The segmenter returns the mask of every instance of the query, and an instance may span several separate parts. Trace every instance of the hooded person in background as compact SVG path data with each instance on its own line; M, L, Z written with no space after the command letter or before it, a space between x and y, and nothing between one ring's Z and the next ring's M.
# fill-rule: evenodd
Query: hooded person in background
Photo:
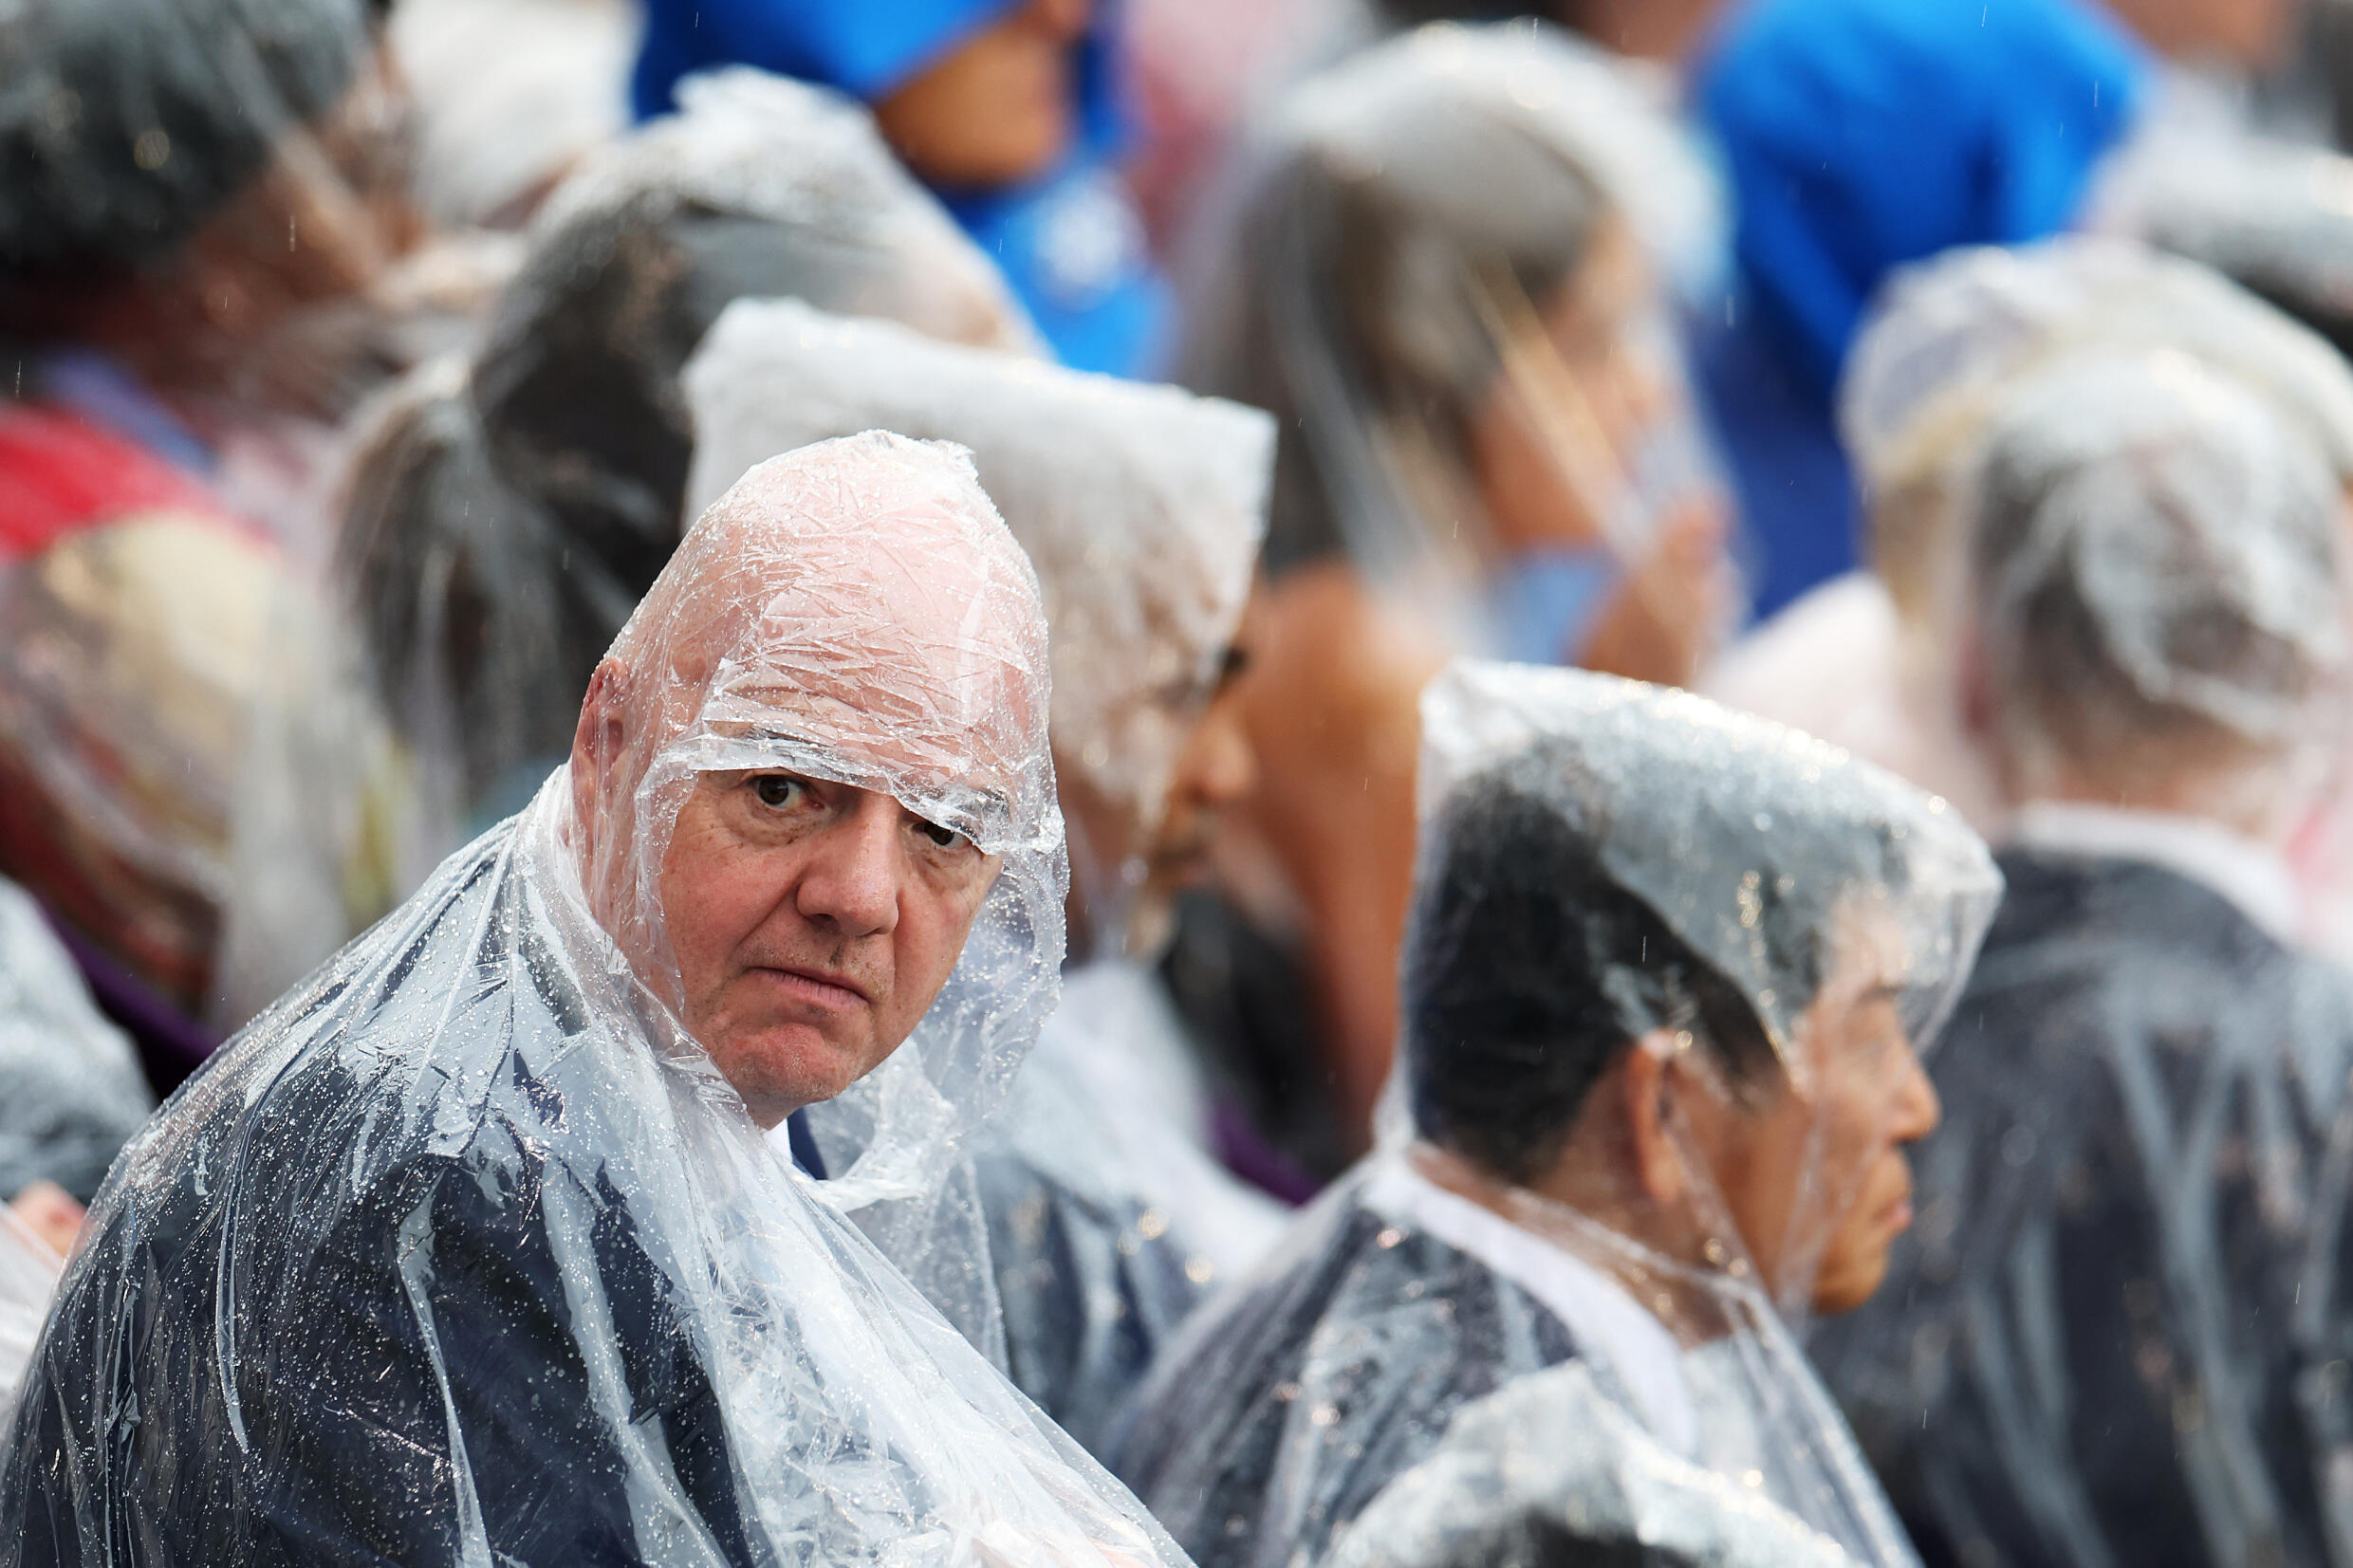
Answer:
M1853 350L1841 396L1841 423L1867 501L1870 567L1824 587L1732 649L1707 678L1709 694L1845 746L1955 802L1981 831L1999 839L2016 804L1994 765L1970 655L1983 641L1973 587L1976 512L1970 489L1973 464L2013 390L2062 357L2100 349L2182 354L2256 393L2320 445L2341 484L2353 486L2353 374L2325 341L2207 268L2120 240L2075 235L2023 249L1961 250L1899 276ZM2321 821L2300 837L2294 853L2309 909L2302 928L2312 943L2344 951L2343 850Z
M831 319L793 302L741 302L713 327L684 378L699 436L692 493L711 495L767 454L843 431L878 427L963 443L1040 576L1052 648L1055 772L1071 847L1070 950L1064 998L978 1158L977 1185L1009 1366L1015 1382L1069 1433L1090 1448L1156 1350L1211 1284L1253 1264L1282 1231L1287 1210L1223 1163L1243 1154L1218 1084L1193 1053L1152 971L1176 890L1196 876L1217 816L1251 789L1255 768L1238 711L1246 649L1237 641L1263 530L1275 433L1267 415L1232 405L930 341L889 323ZM943 1283L921 1257L899 1259L918 1284Z
M1034 578L959 453L875 434L764 463L705 514L598 672L570 760L525 812L450 861L433 883L231 1045L117 1165L44 1338L0 1479L13 1562L111 1561L133 1540L145 1562L966 1560L1095 1565L1179 1560L1139 1508L1038 1416L831 1207L835 1187L913 1190L953 1160L965 1119L984 1117L1056 997L1065 876L1047 733L1046 633ZM869 1134L860 1161L824 1188L795 1173L763 1134L799 1107L845 1096L862 1101Z
M1658 105L1588 47L1548 29L1432 27L1383 44L1292 88L1244 154L1232 213L1211 231L1219 267L1204 292L1187 384L1272 411L1282 427L1269 524L1266 616L1244 710L1264 778L1219 850L1227 909L1193 903L1170 968L1180 998L1214 1052L1269 1080L1269 1137L1325 1180L1363 1149L1396 1035L1395 959L1411 881L1417 696L1452 651L1593 665L1669 683L1688 681L1734 609L1723 499L1687 399L1662 280L1709 228L1714 190Z
M2110 212L2105 188L2118 175L2204 210L2237 181L2227 170L2261 152L2190 73L2212 65L2241 74L2273 63L2290 40L2297 0L1984 0L1975 8L1943 0L1751 0L1730 12L1699 70L1698 108L1721 147L1737 200L1738 296L1728 328L1704 338L1696 359L1759 558L1757 609L1768 616L1853 565L1858 543L1853 489L1833 421L1834 394L1848 349L1879 287L1893 271L1958 246L2021 245L2085 226L2158 236L2169 221L2146 203ZM2198 174L2146 180L2135 169L2181 170L2188 151Z
M2019 808L2002 862L2010 888L1935 1074L1949 1120L1921 1150L1920 1225L1880 1300L1818 1338L1816 1348L1930 1562L2311 1564L2353 1560L2353 1505L2341 1482L2353 1448L2343 1201L2353 1134L2353 993L2337 968L2295 950L2298 896L2281 849L2341 755L2345 636L2343 483L2303 429L2223 373L2176 355L2103 353L2058 361L2007 396L1970 484L1979 638L1975 675L1995 762Z
M1199 1561L1212 1565L1317 1563L1387 1485L1431 1454L1458 1409L1532 1374L1566 1365L1580 1374L1568 1395L1600 1441L1524 1456L1560 1483L1598 1533L1643 1470L1664 1457L1709 1471L1720 1503L1735 1511L1768 1502L1862 1562L1908 1563L1911 1550L1792 1336L1807 1313L1851 1310L1878 1286L1889 1244L1910 1220L1905 1146L1936 1125L1936 1102L1920 1067L2000 889L1985 848L1947 807L1829 747L1691 696L1581 673L1464 663L1434 684L1424 712L1426 828L1402 977L1401 1098L1412 1123L1304 1219L1273 1262L1197 1316L1154 1372L1114 1447L1116 1465Z
M1037 337L1000 278L940 209L895 162L863 111L829 93L742 69L689 83L679 111L597 152L547 201L520 272L501 300L479 354L424 367L375 414L347 480L341 577L365 642L376 684L434 795L436 858L527 800L569 747L569 723L597 661L669 558L690 519L685 494L695 434L678 374L713 322L738 296L800 297L823 308L886 317L951 341L1031 352Z
M1117 55L1096 0L952 0L921 7L828 4L825 0L650 0L632 91L640 119L671 111L681 78L718 66L742 64L836 89L872 107L884 138L914 174L939 194L983 252L995 259L1061 360L1075 368L1121 375L1149 374L1166 352L1168 300L1147 251L1145 231L1115 165L1126 137Z
M0 15L0 867L51 911L105 1007L134 1031L157 1087L175 1085L218 1039L394 901L383 839L399 809L398 773L311 578L330 533L311 488L350 403L464 316L401 264L418 234L402 196L403 100L377 47L374 12L358 0L35 0Z

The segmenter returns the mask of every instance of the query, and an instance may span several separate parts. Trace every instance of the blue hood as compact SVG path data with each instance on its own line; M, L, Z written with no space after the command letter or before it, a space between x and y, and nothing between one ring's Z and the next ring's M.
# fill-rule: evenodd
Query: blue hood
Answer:
M1168 290L1150 261L1140 219L1111 164L1127 140L1115 53L1106 26L1100 23L1082 47L1076 82L1079 142L1060 168L1017 187L982 193L940 193L958 221L999 267L1064 362L1084 369L1129 375L1147 373L1159 354L1169 308ZM745 65L828 86L873 103L1023 2L1013 0L645 0L645 31L632 83L633 106L641 120L673 110L676 85L686 74L725 65Z
M1703 69L1699 102L1727 159L1738 205L1736 250L1751 303L1788 337L1802 373L1826 400L1865 308L1890 271L1959 245L2022 243L2061 231L2077 216L2097 164L2130 129L2144 94L2150 67L2140 46L2084 0L1754 0L1733 16Z

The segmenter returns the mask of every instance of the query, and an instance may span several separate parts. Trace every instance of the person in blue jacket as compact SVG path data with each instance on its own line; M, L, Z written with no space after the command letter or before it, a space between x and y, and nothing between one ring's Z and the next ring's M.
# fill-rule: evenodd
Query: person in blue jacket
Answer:
M1699 70L1696 103L1720 147L1737 203L1737 293L1727 322L1706 335L1695 354L1757 551L1756 608L1761 617L1856 564L1855 498L1832 416L1834 388L1860 320L1881 283L1898 267L1964 244L2020 244L2065 231L2080 215L2100 163L2131 132L2152 86L2153 58L2122 21L2090 0L1754 0L1732 13Z
M1125 375L1148 374L1160 358L1170 296L1146 249L1142 223L1114 164L1125 137L1114 55L1095 0L647 0L645 31L632 83L634 107L640 120L670 112L680 78L714 66L739 63L829 86L870 104L886 138L1004 271L1060 358L1076 368Z

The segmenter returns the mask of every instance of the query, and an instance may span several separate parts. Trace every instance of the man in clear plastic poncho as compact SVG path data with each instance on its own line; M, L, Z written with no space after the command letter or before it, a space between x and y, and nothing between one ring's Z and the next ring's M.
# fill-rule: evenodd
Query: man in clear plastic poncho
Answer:
M991 264L894 159L863 109L818 88L737 69L692 83L679 112L599 150L549 197L479 352L425 366L377 410L349 473L340 566L381 694L450 821L436 857L518 805L561 758L590 672L694 519L684 495L695 437L677 376L727 303L741 296L803 298L823 308L890 318L939 338L1021 351L1036 347L1036 334Z
M1935 1125L1936 1107L1919 1065L1999 892L1986 850L1949 809L1832 747L1687 695L1579 673L1466 663L1438 680L1425 700L1425 836L1405 966L1401 1077L1413 1124L1304 1221L1275 1263L1195 1319L1152 1376L1113 1452L1118 1466L1202 1563L1312 1563L1393 1479L1432 1453L1458 1409L1527 1375L1565 1364L1580 1376L1569 1397L1624 1441L1523 1456L1529 1467L1569 1466L1562 1485L1601 1540L1621 1494L1663 1459L1705 1469L1726 1508L1767 1502L1861 1562L1907 1562L1911 1553L1836 1411L1814 1380L1785 1319L1856 1305L1877 1285L1888 1244L1909 1220L1905 1145Z
M872 434L765 463L704 515L598 672L570 761L523 814L453 858L429 887L249 1029L125 1153L101 1195L33 1370L0 1485L11 1562L843 1562L1137 1563L1176 1557L1139 1509L1034 1412L770 1147L761 1129L843 1090L864 1098L868 1160L903 1187L952 1155L962 1120L984 1112L1055 997L1065 876L1047 738L1046 633L1031 572L956 452Z
M1013 1380L1074 1437L1091 1446L1157 1348L1212 1283L1256 1261L1283 1230L1288 1211L1221 1164L1218 1085L1192 1052L1150 968L1176 889L1195 876L1216 814L1251 787L1254 766L1237 712L1237 636L1257 557L1275 434L1267 415L1231 404L932 341L889 323L831 318L794 302L739 302L713 327L684 378L699 438L691 494L713 494L768 453L874 425L972 447L980 476L1039 573L1052 644L1055 771L1071 847L1071 962L1064 997L976 1168L978 1213L988 1220L986 1274L885 1247L984 1346L1002 1340Z
M1869 565L1811 593L1727 655L1706 681L1709 695L1845 746L1955 803L1981 832L1999 839L2012 805L1969 717L1967 652L1981 639L1973 625L1971 469L2010 393L2058 359L2093 349L2175 351L2229 376L2307 428L2346 484L2353 484L2353 375L2327 342L2252 294L2203 267L2115 239L2074 236L2025 248L1960 249L1898 277L1857 341L1840 393L1840 424L1867 504Z
M1950 1119L1921 1152L1921 1223L1878 1301L1816 1341L1822 1363L1930 1561L2071 1564L2312 1564L2353 1561L2353 1338L2344 1215L2353 1129L2353 993L2338 968L2296 950L2297 889L2282 850L2341 755L2345 641L2343 490L2319 447L2243 384L2177 356L2102 354L2056 363L2009 396L1970 486L1983 697L1992 752L2021 804L2002 863L2009 890L1935 1073Z

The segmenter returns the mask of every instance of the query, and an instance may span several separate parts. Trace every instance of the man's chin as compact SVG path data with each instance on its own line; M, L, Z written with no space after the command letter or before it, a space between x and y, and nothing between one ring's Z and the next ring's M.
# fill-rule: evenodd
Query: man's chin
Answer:
M879 1065L888 1053L876 1051L865 1040L843 1041L806 1024L794 1024L736 1040L713 1054L714 1061L760 1119L767 1120L766 1112L781 1106L775 1120L796 1109L836 1098Z

